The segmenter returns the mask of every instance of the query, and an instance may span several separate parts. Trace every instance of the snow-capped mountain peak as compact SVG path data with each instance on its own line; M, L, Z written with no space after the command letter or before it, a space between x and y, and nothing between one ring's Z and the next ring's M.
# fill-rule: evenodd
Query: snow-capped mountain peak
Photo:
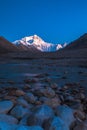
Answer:
M27 36L27 37L22 38L21 40L17 40L15 42L13 42L15 45L21 45L21 44L28 47L32 46L38 49L39 50L44 52L51 52L51 51L56 51L60 49L63 48L63 46L61 44L52 44L52 43L48 43L46 42L38 36L37 35L33 35L33 36ZM65 46L64 47L65 47Z

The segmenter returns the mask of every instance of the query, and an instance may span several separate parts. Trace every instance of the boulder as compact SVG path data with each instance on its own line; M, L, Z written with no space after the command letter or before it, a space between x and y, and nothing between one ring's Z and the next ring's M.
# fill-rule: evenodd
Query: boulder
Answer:
M79 122L73 130L87 130L87 120L83 122Z
M24 96L25 94L25 92L24 91L19 89L20 90L16 90L15 93L16 96Z
M46 121L53 118L54 117L54 113L52 109L50 107L46 105L42 105L37 107L36 107L34 111L33 110L33 114L28 118L28 125L41 125Z
M3 113L8 113L8 111L10 111L14 105L12 101L9 101L5 100L7 101L0 101L0 114Z
M60 105L61 101L60 101L59 97L48 98L46 97L41 97L39 100L43 102L45 104L53 108L55 108Z
M74 116L73 115L73 109L70 108L70 107L63 105L61 105L57 107L55 113L56 111L56 115L62 119L69 128L71 125L75 120Z
M31 116L32 112L31 112L27 114L20 120L19 124L22 125L27 125L27 121L30 116Z
M42 130L44 129L39 126L18 126L16 130Z
M5 122L11 124L17 124L18 122L18 120L12 116L11 115L1 114L0 115L0 122Z
M52 88L48 87L44 90L44 96L49 97L47 98L51 98L55 96L55 92Z
M9 124L5 122L0 122L0 130L16 130L17 126L18 125Z
M26 100L30 103L35 103L36 99L37 101L37 97L36 97L31 93L26 93L25 97L24 95L25 100Z
M24 106L22 107L27 107L28 109L29 105L28 103L25 99L21 98L18 98L17 100L17 104L20 105Z
M49 130L69 130L69 129L64 122L60 117L53 117L55 118L51 121L53 122L50 122L50 125Z
M11 115L17 118L18 119L22 118L22 117L28 113L29 113L29 110L28 109L23 107L19 105L18 105L14 107L11 112Z
M17 125L9 124L4 122L0 122L0 130L42 130L44 129L39 126L22 126L24 125L20 126L22 125Z

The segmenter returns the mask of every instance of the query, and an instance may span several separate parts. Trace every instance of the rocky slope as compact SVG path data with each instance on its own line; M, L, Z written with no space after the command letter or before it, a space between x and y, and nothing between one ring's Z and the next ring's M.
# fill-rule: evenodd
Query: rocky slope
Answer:
M18 47L14 45L3 37L0 37L0 53L13 52L19 51Z

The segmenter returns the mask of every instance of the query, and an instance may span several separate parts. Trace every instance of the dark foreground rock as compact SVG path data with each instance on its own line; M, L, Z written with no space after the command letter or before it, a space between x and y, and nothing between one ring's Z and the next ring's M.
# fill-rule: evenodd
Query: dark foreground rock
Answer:
M37 76L38 80L38 83L34 82L34 83L29 85L29 82L27 85L20 89L16 87L3 88L0 90L1 94L0 101L0 130L86 130L87 128L86 124L87 122L87 99L84 88L78 84L75 83L69 84L68 83L64 86L60 88L57 84L54 83L52 84L50 79L50 82L40 83L41 78L40 80ZM44 79L41 80L44 81ZM2 94L4 93L5 95Z

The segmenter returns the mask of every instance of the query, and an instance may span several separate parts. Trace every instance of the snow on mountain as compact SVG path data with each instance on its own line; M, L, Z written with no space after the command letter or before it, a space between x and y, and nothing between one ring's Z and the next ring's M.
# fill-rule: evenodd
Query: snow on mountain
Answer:
M47 52L56 51L66 46L67 45L63 44L65 45L57 44L48 43L41 39L39 36L35 35L33 36L25 37L20 40L17 40L14 42L13 43L18 46L19 45L21 44L29 48L30 46L34 47L39 50L43 52Z

